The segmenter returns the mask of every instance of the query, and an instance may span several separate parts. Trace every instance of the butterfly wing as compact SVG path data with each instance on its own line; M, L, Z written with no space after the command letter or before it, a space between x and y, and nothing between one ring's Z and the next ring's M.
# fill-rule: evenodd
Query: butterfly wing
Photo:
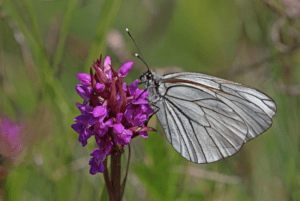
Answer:
M168 140L172 145L182 156L191 161L197 163L207 163L216 161L230 156L236 153L242 146L246 142L256 137L268 129L272 123L272 118L276 112L276 104L272 99L263 93L255 89L237 83L214 77L197 73L174 73L163 76L158 91L162 99L154 104L161 109L156 114L163 128Z

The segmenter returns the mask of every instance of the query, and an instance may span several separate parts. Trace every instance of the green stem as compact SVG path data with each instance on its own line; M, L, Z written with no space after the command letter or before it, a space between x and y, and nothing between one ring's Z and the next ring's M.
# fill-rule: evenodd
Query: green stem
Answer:
M130 144L128 144L128 150L129 150L128 154L128 158L126 170L125 176L121 186L121 197L123 197L126 183L128 174L129 166L130 162L131 152Z
M109 176L107 164L107 158L106 158L103 163L104 163L105 169L103 175L105 180L107 191L110 199L111 201L113 193L112 189L111 182L109 178Z

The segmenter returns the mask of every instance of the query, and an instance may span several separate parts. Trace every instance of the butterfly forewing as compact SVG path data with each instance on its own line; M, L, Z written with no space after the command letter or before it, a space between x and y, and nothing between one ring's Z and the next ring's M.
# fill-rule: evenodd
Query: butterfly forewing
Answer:
M272 123L272 118L276 112L276 104L272 99L263 93L255 89L233 82L211 76L195 73L174 73L163 76L157 83L161 83L156 89L161 99L152 104L161 109L156 114L163 128L168 140L172 145L182 156L191 161L197 163L207 163L216 161L234 154L241 148L244 143L256 137L268 129Z

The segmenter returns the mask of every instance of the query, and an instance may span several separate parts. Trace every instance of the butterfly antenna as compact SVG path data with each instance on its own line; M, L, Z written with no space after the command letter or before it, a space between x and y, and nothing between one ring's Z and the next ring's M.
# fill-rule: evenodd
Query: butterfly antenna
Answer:
M136 52L135 56L141 60L147 67L148 71L150 71L149 68L149 67L142 57L140 57Z
M126 28L126 31L134 43L139 53L138 55L136 52L135 56L141 60L146 66L148 70L148 72L149 70L150 72L149 67L145 61L145 60L142 55L142 54L137 45L135 41L130 33L128 28ZM140 57L139 55L140 53Z

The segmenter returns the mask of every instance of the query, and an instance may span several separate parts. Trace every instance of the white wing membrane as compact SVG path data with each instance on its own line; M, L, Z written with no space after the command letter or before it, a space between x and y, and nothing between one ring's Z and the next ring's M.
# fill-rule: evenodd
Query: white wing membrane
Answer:
M161 84L158 89L161 99L154 104L161 109L156 114L163 128L168 140L172 145L182 156L191 161L197 163L207 163L216 161L234 154L241 148L244 143L256 137L268 129L272 123L272 118L276 112L276 104L270 97L255 89L236 83L210 76L196 73L173 73L162 77Z

